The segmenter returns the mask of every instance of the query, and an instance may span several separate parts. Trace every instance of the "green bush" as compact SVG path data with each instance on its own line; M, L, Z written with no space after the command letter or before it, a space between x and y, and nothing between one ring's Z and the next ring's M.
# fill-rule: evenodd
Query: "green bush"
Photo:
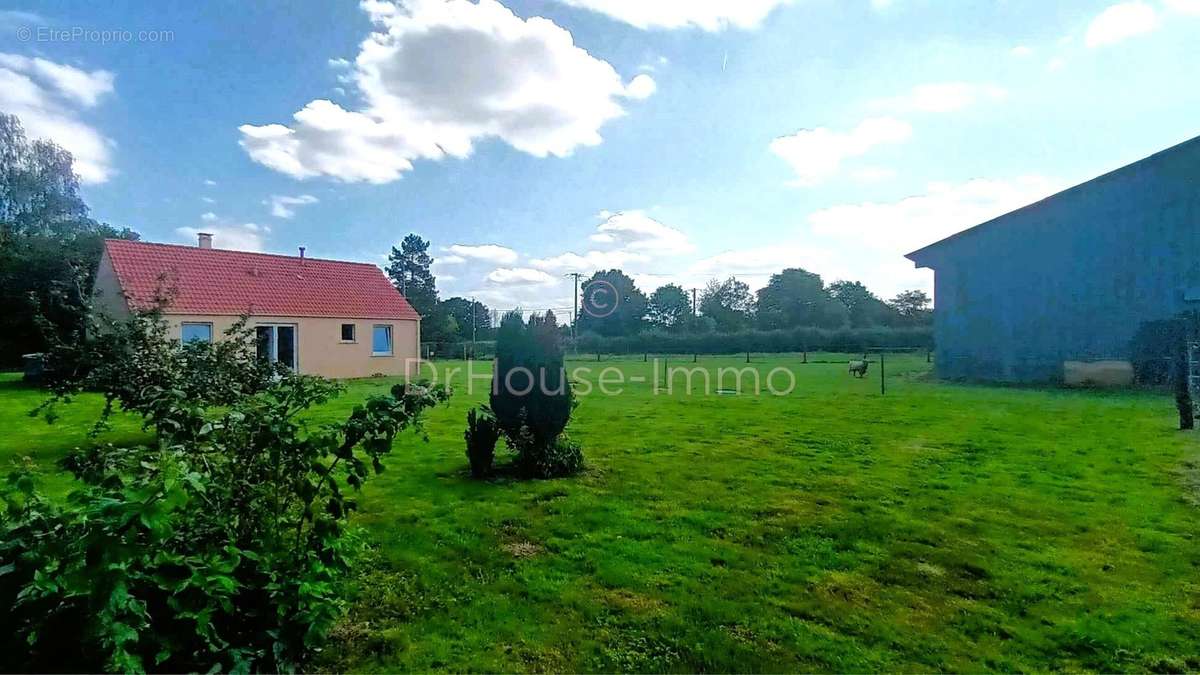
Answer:
M294 670L319 645L341 610L336 587L350 565L347 520L357 506L354 494L368 477L383 470L382 462L398 432L419 427L422 412L448 396L440 387L396 385L387 396L374 396L355 408L344 422L311 428L302 421L307 410L341 391L336 384L314 377L282 372L251 394L222 379L221 391L202 395L190 387L210 374L178 372L179 363L206 363L228 348L164 342L158 329L134 317L124 328L148 352L109 351L117 363L91 364L73 381L63 378L58 392L71 392L88 383L108 387L102 393L141 415L157 433L153 445L129 447L104 446L76 453L65 463L81 484L62 504L41 498L30 466L13 471L0 491L0 607L0 643L4 648L0 663L8 671L123 671ZM119 374L125 368L142 383L135 388L96 373ZM214 395L223 402L218 410L208 406Z
M533 315L527 323L515 312L505 316L497 332L497 353L491 397L491 408L508 444L517 454L517 467L528 475L545 478L565 475L578 470L582 465L582 454L578 447L566 451L560 441L575 405L573 393L564 368L560 332L552 311L544 317Z
M473 408L467 414L467 428L464 434L467 447L467 455L470 463L472 475L477 478L485 478L491 473L494 457L495 445L501 433L495 418L487 407L481 407L477 409Z

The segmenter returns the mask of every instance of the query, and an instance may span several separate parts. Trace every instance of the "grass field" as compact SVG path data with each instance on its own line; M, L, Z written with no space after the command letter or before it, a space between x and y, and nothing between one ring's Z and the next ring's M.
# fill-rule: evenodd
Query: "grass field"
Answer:
M924 356L888 358L888 396L880 397L877 369L864 381L847 376L845 362L800 364L798 357L759 358L751 365L763 374L781 366L795 373L798 387L789 396L693 395L655 391L652 364L634 360L568 365L619 368L628 379L621 396L583 395L569 432L584 447L590 470L566 480L476 482L467 478L462 436L466 409L486 397L486 383L467 394L461 373L453 402L428 416L429 444L408 436L398 441L384 474L369 484L359 517L366 549L347 616L315 667L359 670L554 671L1200 670L1200 511L1191 503L1197 437L1175 431L1173 403L1162 395L958 386L929 381ZM54 460L85 439L100 403L82 399L53 428L24 415L42 396L9 378L0 384L0 458L31 454L52 472ZM353 382L345 395L316 412L316 419L337 420L358 400L391 384L380 380ZM126 441L144 437L128 418L101 440ZM745 367L742 358L701 358L702 368ZM65 491L69 480L51 475L53 488Z

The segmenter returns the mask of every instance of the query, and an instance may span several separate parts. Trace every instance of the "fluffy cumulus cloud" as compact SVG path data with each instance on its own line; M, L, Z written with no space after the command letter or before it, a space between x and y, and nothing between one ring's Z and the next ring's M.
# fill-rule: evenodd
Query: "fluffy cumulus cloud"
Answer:
M463 245L455 244L446 249L451 254L438 259L445 264L452 264L464 262L468 259L503 264L512 264L518 260L519 254L511 248L493 244L475 245Z
M873 107L894 112L912 112L945 113L958 111L981 102L998 101L1007 97L1007 91L998 85L963 82L945 82L918 85L904 95L872 101Z
M596 232L589 238L594 242L602 244L612 244L631 251L643 251L656 254L679 255L693 251L695 247L681 230L664 224L650 217L642 211L634 210L614 213L607 212L602 213L604 221L596 227Z
M1086 46L1093 48L1107 46L1121 42L1127 39L1155 31L1159 24L1158 13L1152 5L1138 0L1111 5L1100 13L1089 25L1085 39Z
M198 233L208 233L213 235L213 248L260 252L265 249L265 238L271 228L253 223L223 223L221 224L206 224L201 227L181 227L176 229L176 234L180 243L191 244L197 244Z
M596 270L648 263L665 256L677 256L692 252L696 249L685 233L678 229L659 222L642 211L632 210L614 213L605 210L598 215L603 219L588 239L597 247L584 253L568 252L531 260L530 265L536 268L558 272L591 272Z
M803 130L791 135L775 138L770 145L770 150L789 164L796 173L796 184L802 186L816 185L836 174L845 160L864 155L876 146L906 142L912 135L912 127L908 122L888 117L866 119L849 132L839 132L823 127Z
M113 173L111 151L114 143L81 119L81 113L96 106L114 91L114 74L104 70L89 71L43 59L0 53L0 110L18 116L30 138L50 140L70 151L75 159L74 169L83 183L104 183Z
M356 87L365 105L360 110L348 110L329 100L314 100L296 112L290 124L241 125L241 145L254 161L298 179L325 176L349 182L384 183L398 179L417 159L467 158L478 140L495 137L519 150L538 157L570 155L577 147L599 145L601 126L624 113L622 100L644 98L654 93L654 80L644 73L626 83L611 65L576 45L570 32L540 16L524 20L495 0L409 0L399 3L366 0L361 4L376 28L364 42L345 80Z
M270 211L272 216L285 219L289 219L295 216L295 207L300 206L313 204L319 201L315 196L305 194L296 196L273 195L268 199L263 202L270 207Z
M555 284L559 279L539 269L516 267L518 268L498 268L489 273L486 278L488 283L503 286L523 286Z
M749 29L758 26L775 7L790 4L791 0L560 0L568 5L601 13L615 19L642 29L698 28L708 31L716 31L731 27Z

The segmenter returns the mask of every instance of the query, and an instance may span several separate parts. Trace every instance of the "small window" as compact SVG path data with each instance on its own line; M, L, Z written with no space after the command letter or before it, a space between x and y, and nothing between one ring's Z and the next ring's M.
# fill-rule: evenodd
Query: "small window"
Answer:
M341 326L341 342L355 342L356 338L355 333L355 324L351 323L343 323Z
M392 355L392 325L376 325L373 327L372 346L372 354L377 356Z
M212 323L181 323L181 338L184 343L197 342L212 343Z

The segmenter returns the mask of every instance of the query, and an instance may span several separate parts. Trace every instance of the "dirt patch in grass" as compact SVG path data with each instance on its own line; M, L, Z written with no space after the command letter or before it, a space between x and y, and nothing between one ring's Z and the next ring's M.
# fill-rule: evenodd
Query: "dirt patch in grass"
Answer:
M514 557L519 559L532 558L542 553L544 549L539 545L529 541L518 541L502 543L501 548Z

